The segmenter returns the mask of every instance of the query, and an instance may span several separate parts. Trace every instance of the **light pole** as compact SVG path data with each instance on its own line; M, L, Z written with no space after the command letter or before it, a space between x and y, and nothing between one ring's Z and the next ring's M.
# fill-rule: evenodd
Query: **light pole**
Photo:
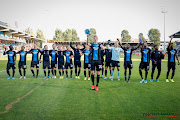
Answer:
M166 49L165 44L165 15L167 12L168 11L164 9L161 11L164 15L164 54L166 52L165 47Z

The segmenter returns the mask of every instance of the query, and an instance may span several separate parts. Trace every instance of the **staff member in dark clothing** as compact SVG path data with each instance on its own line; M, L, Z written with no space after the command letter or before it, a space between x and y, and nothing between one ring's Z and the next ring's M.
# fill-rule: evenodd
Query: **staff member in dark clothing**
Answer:
M155 69L157 66L158 74L156 78L156 82L160 82L159 81L158 79L161 73L161 59L164 59L164 54L163 56L162 52L158 51L158 45L156 45L155 48L155 50L151 53L152 67L151 79L150 82L153 82L153 78Z
M105 57L106 55L105 62L105 75L104 79L107 79L107 70L109 66L110 76L111 74L111 63L112 51L109 49L105 49Z

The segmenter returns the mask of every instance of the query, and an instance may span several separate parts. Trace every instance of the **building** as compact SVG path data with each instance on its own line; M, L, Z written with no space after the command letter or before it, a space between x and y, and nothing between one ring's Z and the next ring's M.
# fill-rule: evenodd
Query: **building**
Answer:
M1 57L3 52L4 46L14 45L13 46L15 50L16 51L20 50L20 48L23 44L26 48L26 50L28 50L32 47L34 43L39 43L39 42L41 43L45 41L40 39L39 39L29 34L25 33L22 31L16 30L18 29L8 27L8 24L0 21L0 55Z

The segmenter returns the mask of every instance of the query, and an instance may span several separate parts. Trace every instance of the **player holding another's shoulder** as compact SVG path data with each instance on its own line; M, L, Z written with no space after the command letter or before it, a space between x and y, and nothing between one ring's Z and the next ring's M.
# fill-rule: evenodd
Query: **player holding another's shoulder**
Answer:
M25 80L26 76L25 78L26 72L26 67L27 69L26 61L26 57L28 53L29 52L25 51L25 47L23 46L22 46L20 51L16 53L21 55L20 56L18 67L19 69L20 79L22 79L23 78L21 70L21 67L23 69L24 77Z
M91 51L90 56L92 56L91 59L91 73L92 85L91 90L95 90L94 89L97 91L99 90L98 88L100 76L100 71L102 67L101 60L101 46L102 45L98 44L98 37L96 36L94 36L94 43L90 45ZM97 72L97 80L96 89L95 87L94 80L95 68Z
M112 54L111 61L112 59L111 63L112 67L111 65L111 75L110 79L113 81L114 70L116 66L117 67L118 79L119 82L120 80L120 54L121 48L119 46L119 42L117 41L116 40L115 45L114 47L109 47L109 46L108 44L107 49L112 50Z
M65 65L66 71L66 79L68 79L68 68L70 68L71 73L70 76L72 80L73 67L72 60L73 56L73 52L70 50L70 46L67 46L67 50L65 51L66 61Z
M157 66L158 73L156 78L156 82L160 82L159 81L158 79L161 73L161 59L164 59L164 56L161 51L158 50L158 44L157 46L156 44L155 49L151 54L152 68L151 78L150 82L153 82L153 78L155 69Z
M86 69L88 69L88 76L88 80L90 80L90 70L91 66L90 61L90 48L87 44L85 50L84 49L82 53L84 54L84 80L86 80L87 79L86 76Z
M171 42L173 38L173 36L171 36L171 39L167 49L168 57L168 69L166 78L166 82L169 82L168 78L170 70L172 69L172 75L170 81L173 82L174 82L173 78L175 73L176 66L175 57L178 61L178 66L180 64L179 61L178 57L178 53L176 49L174 49L174 46Z
M49 52L48 47L47 45L44 46L44 50L42 52L41 50L40 61L41 63L41 56L43 56L43 65L44 75L44 79L46 79L46 68L48 68L48 78L52 78L50 77L50 73L51 67L49 58L50 54L50 50Z
M16 79L14 77L16 66L15 68L16 56L16 52L12 50L14 49L12 45L10 45L9 48L11 50L6 51L7 48L5 46L5 49L3 53L3 55L6 55L7 53L8 57L8 61L6 69L7 70L8 78L9 80L11 77L11 76L9 72L9 70L11 67L13 71L12 78L12 79Z
M56 74L57 60L57 51L56 53L57 49L56 51L56 45L54 44L52 45L53 49L54 50L50 50L51 62L51 71L53 76L52 77L52 78L56 78Z
M64 59L65 51L63 51L63 47L62 46L58 46L57 56L58 58L58 69L59 71L60 79L63 79L64 77ZM62 72L61 73L61 71L62 71Z
M40 49L38 49L36 44L34 44L34 49L32 49L27 53L31 53L32 55L31 67L31 71L33 75L32 79L33 77L34 79L35 75L34 70L33 69L35 65L36 67L37 73L36 78L38 78L39 68L39 53L41 52Z
M76 77L74 78L80 79L79 74L80 76L81 66L81 60L82 52L85 48L85 46L83 43L83 47L84 48L80 49L80 45L78 45L80 44L76 45L76 48L72 46L72 42L70 42L70 47L73 49L74 53L74 59L75 73ZM79 71L77 73L77 67L79 67Z
M130 48L130 45L128 44L127 43L125 47L123 46L122 45L119 40L118 40L121 47L124 51L124 69L125 69L124 73L125 81L123 82L126 82L127 78L126 76L127 72L127 68L129 68L129 69L128 83L130 83L131 71L132 67L133 69L132 58L132 52L140 47L140 43L136 48Z
M105 75L104 79L107 79L107 70L109 66L110 76L111 74L111 63L112 51L109 49L105 49Z
M150 57L151 50L148 46L147 43L143 43L143 44L141 48L141 62L139 66L139 73L141 77L141 79L140 83L144 83L142 82L147 83L147 78L149 69ZM145 69L145 81L143 78L142 73L142 69Z

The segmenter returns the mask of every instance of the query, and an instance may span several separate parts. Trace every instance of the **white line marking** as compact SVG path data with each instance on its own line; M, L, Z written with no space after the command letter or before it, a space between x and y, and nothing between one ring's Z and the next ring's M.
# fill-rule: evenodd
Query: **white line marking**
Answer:
M3 70L1 71L0 72L3 72L7 70Z

